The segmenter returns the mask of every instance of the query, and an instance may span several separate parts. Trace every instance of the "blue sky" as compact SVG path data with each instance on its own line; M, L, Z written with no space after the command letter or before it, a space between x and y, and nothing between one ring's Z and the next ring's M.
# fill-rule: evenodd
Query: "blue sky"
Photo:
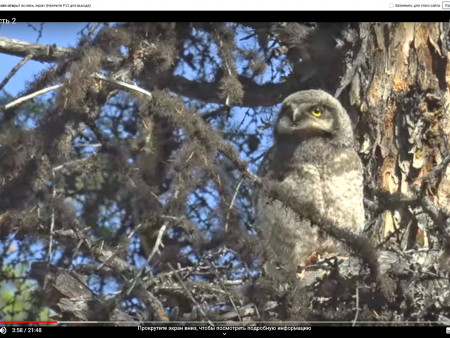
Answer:
M79 36L78 34L86 25L86 23L55 23L47 22L42 25L42 31L40 35L39 31L41 28L41 23L26 23L6 24L0 25L0 36L17 39L23 41L48 45L55 44L62 47L74 46L78 40ZM24 84L33 79L33 75L38 73L49 66L51 64L30 60L14 75L3 89L9 94L14 96L24 89ZM11 56L6 54L0 53L0 81L4 79L14 66L22 60L22 57Z
M51 45L55 44L61 47L68 47L73 46L78 42L82 29L86 27L87 23L70 23L18 23L14 25L0 25L0 36L46 45ZM9 94L15 96L20 96L20 92L24 90L26 82L34 80L34 75L39 74L42 70L52 66L52 63L46 63L34 61L29 61L12 78L3 89ZM241 124L249 124L245 131L252 133L256 131L257 124L246 121L251 118L246 117L247 107L233 107L232 120L232 124L237 126ZM0 83L15 65L22 60L22 57L12 56L0 53ZM264 138L256 155L265 150L269 147L269 143L271 131L267 130ZM237 39L243 47L247 45L251 50L255 41L245 40L241 41L240 37L247 35L249 33L239 31ZM260 77L261 82L271 81L270 72L268 69L265 74ZM188 69L182 75L188 78L193 78L195 73ZM215 109L212 105L205 104L200 110L209 111ZM236 257L230 253L223 257L224 260L232 260ZM252 170L256 171L258 163L252 163L250 166ZM214 202L211 198L207 196L208 202ZM249 160L243 153L243 159ZM57 253L52 253L56 258ZM213 53L217 52L213 49Z

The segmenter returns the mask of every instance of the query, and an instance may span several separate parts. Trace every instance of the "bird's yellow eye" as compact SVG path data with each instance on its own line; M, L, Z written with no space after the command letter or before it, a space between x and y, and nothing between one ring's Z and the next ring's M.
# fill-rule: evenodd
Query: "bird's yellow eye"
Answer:
M323 111L322 108L318 107L316 107L311 110L311 114L316 117L321 117L323 115Z

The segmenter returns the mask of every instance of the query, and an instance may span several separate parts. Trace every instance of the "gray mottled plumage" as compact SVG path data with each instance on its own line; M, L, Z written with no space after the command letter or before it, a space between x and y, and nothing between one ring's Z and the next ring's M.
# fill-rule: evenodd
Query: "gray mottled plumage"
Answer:
M284 101L274 131L274 144L266 156L258 172L260 176L276 180L292 192L302 204L314 206L316 211L333 222L337 226L354 233L362 231L364 224L363 193L363 174L361 162L353 146L353 133L349 117L340 103L326 92L319 90L305 90L290 95ZM256 225L261 229L268 246L275 256L273 260L280 263L290 270L295 270L298 265L303 266L314 253L342 255L346 253L344 246L337 240L324 233L319 227L276 200L268 197L263 190L257 190L255 196Z

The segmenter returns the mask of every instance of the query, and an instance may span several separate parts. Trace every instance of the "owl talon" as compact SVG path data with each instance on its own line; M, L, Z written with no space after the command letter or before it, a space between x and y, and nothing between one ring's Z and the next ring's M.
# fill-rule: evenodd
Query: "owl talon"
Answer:
M306 270L304 269L303 271L299 273L298 271L296 274L297 279L301 279L300 280L305 278L306 276Z
M323 255L322 259L316 262L317 265L323 265L327 264L327 265L336 267L339 264L349 259L349 257L347 256L339 256L335 254L328 254L324 256Z
M297 279L304 279L308 274L308 267L313 268L314 270L314 266L320 269L320 267L324 268L327 266L335 266L350 258L347 256L339 256L335 254L330 254L326 253L322 255L321 253L314 252L309 258L305 260L305 265L297 265L297 271L296 275Z
M316 263L322 260L323 258L322 254L318 252L314 252L310 257L305 260L305 266L311 265Z
M345 261L349 259L349 257L347 256L335 256L340 260Z
M296 275L298 279L303 279L305 278L307 274L306 267L317 263L321 260L322 260L322 256L321 253L317 252L314 252L311 256L306 259L304 265L298 265L297 268L297 273Z

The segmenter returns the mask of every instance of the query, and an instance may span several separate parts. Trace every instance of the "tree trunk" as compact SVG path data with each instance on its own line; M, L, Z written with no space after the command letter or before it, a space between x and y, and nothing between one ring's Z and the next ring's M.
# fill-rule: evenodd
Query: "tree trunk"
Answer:
M364 60L353 69L349 70L352 74L348 97L351 111L360 111L360 121L357 127L362 154L365 158L367 174L367 186L371 194L380 187L390 194L398 193L410 197L416 194L416 188L420 189L440 209L448 213L450 209L450 171L444 166L445 172L436 172L442 162L448 154L448 137L450 130L450 117L448 109L449 91L449 72L446 24L440 23L380 23L368 24L360 23L361 48L359 52L364 55ZM427 231L429 217L419 217L412 208L393 207L383 213L380 229L375 229L382 238L394 233L397 240L403 241L404 249L413 247L412 239L418 240L421 247L431 247L440 243L435 228L432 232ZM410 231L418 235L402 240ZM434 224L441 232L445 224Z

